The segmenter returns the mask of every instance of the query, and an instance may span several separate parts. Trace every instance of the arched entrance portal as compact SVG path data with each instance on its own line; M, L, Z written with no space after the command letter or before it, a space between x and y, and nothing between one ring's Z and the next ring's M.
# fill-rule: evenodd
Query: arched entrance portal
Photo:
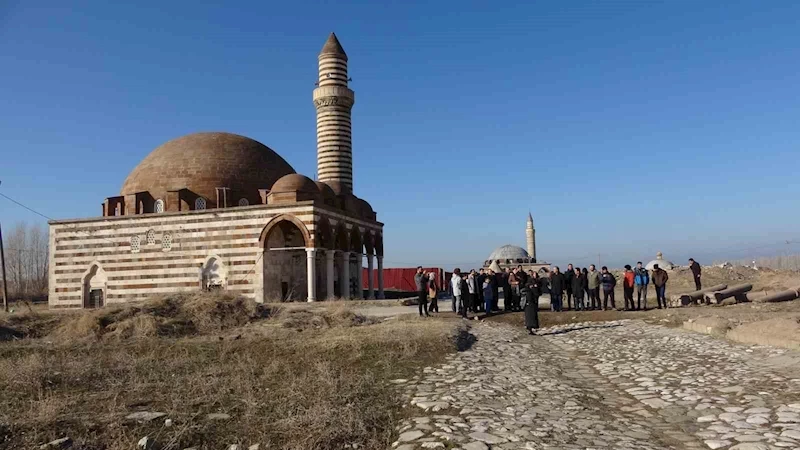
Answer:
M82 288L83 308L99 308L104 306L106 302L107 281L107 277L104 271L98 263L94 263L84 275L83 279Z
M264 302L289 301L305 301L308 297L307 253L306 248L311 247L309 233L303 222L291 215L282 215L273 219L262 231L261 240L264 247L263 263L264 297Z

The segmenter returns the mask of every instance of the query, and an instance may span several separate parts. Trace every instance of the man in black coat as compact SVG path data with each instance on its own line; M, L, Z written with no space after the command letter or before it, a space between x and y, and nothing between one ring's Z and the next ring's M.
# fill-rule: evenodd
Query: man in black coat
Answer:
M562 312L562 295L566 285L565 278L558 267L556 266L550 276L550 288L551 306L551 310L558 312Z
M693 276L697 291L702 290L701 277L701 266L693 258L689 258L689 266Z
M484 301L485 301L483 293L483 284L487 276L485 272L485 269L481 268L477 277L478 294L478 300L477 311L483 311L484 307Z
M568 264L566 272L563 275L565 279L565 284L567 307L569 310L573 309L571 300L573 295L572 281L574 277L574 271L573 264Z
M499 287L501 279L501 274L490 270L490 281L493 293L492 310L491 312L499 311Z
M513 301L513 296L511 290L511 286L509 282L510 269L506 267L502 273L502 282L504 302L504 311L510 311Z

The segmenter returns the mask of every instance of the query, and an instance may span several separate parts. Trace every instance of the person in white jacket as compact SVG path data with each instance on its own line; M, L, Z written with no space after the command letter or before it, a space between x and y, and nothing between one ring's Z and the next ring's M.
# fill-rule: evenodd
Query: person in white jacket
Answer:
M455 268L450 281L453 294L452 305L452 311L457 312L462 303L462 289L461 287L462 279L459 268Z
M465 302L466 306L473 312L477 312L477 304L479 288L478 286L477 277L475 270L471 270L467 277L467 284L469 292Z

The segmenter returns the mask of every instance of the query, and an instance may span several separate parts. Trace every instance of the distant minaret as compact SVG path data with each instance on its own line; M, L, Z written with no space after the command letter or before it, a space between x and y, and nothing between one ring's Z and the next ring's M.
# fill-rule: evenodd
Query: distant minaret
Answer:
M527 250L531 258L536 262L536 252L535 235L535 231L532 216L530 212L527 221L526 230L527 246Z
M318 86L312 94L317 113L317 169L318 179L323 182L329 182L337 193L352 193L353 189L351 122L351 110L354 103L354 92L348 88L348 58L334 33L330 34L319 55L319 69Z

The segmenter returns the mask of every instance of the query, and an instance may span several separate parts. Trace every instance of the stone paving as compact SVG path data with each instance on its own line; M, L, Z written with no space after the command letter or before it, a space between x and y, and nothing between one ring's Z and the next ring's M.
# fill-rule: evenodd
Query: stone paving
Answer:
M573 324L541 330L539 336L528 336L526 332L506 325L483 322L473 324L471 331L478 339L470 349L451 356L443 366L425 368L422 374L410 380L394 380L407 394L409 418L402 422L394 449L439 448L473 450L500 449L698 449L764 450L790 448L800 449L800 364L796 352L768 347L740 345L698 334L632 321Z

